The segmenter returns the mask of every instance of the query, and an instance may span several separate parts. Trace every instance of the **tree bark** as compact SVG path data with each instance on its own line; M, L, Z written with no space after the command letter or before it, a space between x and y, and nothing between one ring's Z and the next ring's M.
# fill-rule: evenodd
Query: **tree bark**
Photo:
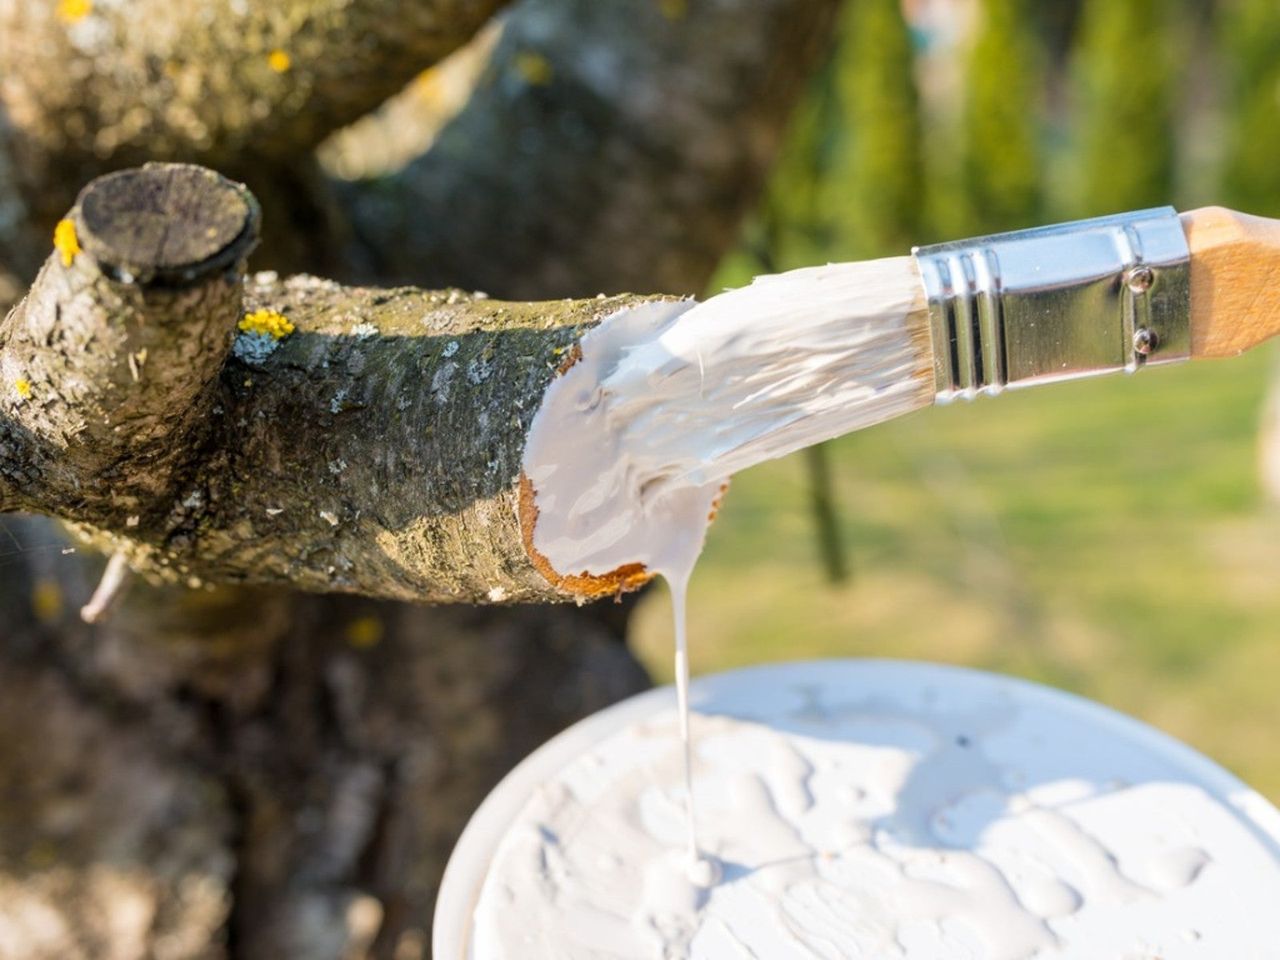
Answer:
M0 369L6 379L0 430L11 439L0 452L0 490L0 508L41 508L76 519L115 510L134 516L170 490L204 442L213 389L230 348L230 333L240 316L241 272L257 236L257 206L246 190L196 166L154 166L101 178L89 186L59 232L59 249L51 255L25 302L0 325Z
M204 591L135 585L104 624L91 629L75 617L103 563L93 556L61 556L65 543L45 520L7 520L5 529L25 551L26 562L0 579L0 604L6 615L0 654L0 724L0 956L6 960L129 960L133 958L424 957L430 907L444 862L461 825L499 777L528 751L575 719L644 687L646 677L615 638L620 619L585 621L573 607L514 608L499 622L472 607L442 609L244 588Z
M416 74L466 41L486 22L502 0L433 0L404 4L388 0L298 0L284 5L266 0L219 0L195 3L143 0L127 3L35 3L0 1L0 105L16 131L14 164L24 193L35 201L52 192L42 214L53 215L67 206L66 184L80 184L102 170L151 160L196 158L226 168L245 166L247 159L297 158L337 127L352 122L405 85Z
M245 190L199 167L156 164L100 178L87 188L69 218L78 238L51 255L27 298L0 329L0 367L6 384L0 411L0 509L36 510L75 522L86 540L126 557L134 570L169 583L284 583L301 589L426 602L518 602L600 594L639 584L637 579L557 579L532 551L530 509L521 517L521 460L525 437L545 390L585 330L641 297L508 304L454 291L348 288L317 278L260 274L242 289L243 259L256 240L256 205ZM277 328L253 330L254 317Z

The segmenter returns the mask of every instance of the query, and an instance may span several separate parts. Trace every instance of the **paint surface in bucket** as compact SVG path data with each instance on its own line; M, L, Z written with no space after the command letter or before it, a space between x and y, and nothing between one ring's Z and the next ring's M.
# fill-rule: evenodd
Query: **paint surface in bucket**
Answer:
M465 836L454 858L485 861L474 890L459 890L452 863L441 905L468 903L463 917L437 916L470 958L833 957L959 958L1262 957L1280 937L1279 813L1220 769L1156 732L1083 701L1017 681L948 668L883 662L835 661L759 668L706 679L693 684L700 844L720 865L719 881L708 887L690 880L684 855L683 763L670 691L642 695L558 737L512 775L521 799L499 828L490 816L487 836Z

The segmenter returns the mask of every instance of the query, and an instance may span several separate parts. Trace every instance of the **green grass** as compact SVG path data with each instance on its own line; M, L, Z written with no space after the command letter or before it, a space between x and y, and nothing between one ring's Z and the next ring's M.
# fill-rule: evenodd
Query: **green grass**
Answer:
M697 673L772 660L835 656L888 656L958 663L1020 675L1084 694L1150 722L1206 752L1275 800L1280 800L1280 517L1262 502L1256 482L1256 431L1269 360L1262 354L1037 389L921 413L836 441L831 453L854 576L849 586L831 587L822 577L799 459L766 464L736 478L691 587L691 663ZM671 626L667 595L657 590L644 601L636 622L636 648L657 678L670 679Z

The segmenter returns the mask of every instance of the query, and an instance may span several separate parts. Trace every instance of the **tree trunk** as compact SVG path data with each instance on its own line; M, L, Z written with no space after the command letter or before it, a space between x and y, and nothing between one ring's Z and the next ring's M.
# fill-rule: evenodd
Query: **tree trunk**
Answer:
M499 619L467 606L436 608L247 588L199 591L134 583L105 623L92 629L76 619L103 562L48 549L65 543L47 521L8 520L5 525L30 554L0 582L6 625L0 652L0 785L0 955L6 958L261 957L422 956L438 877L460 826L498 778L528 751L575 719L644 687L645 676L617 640L624 612L609 605L606 618L587 620L573 606L509 607Z

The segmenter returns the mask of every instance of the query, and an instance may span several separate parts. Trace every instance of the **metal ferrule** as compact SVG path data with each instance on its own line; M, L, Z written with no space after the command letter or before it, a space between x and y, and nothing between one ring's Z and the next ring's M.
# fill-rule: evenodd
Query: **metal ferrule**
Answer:
M1161 208L917 248L913 251L926 289L929 307L938 402L1000 392L1004 388L1138 369L1144 365L1188 359L1190 351L1189 249L1179 218L1173 208Z

